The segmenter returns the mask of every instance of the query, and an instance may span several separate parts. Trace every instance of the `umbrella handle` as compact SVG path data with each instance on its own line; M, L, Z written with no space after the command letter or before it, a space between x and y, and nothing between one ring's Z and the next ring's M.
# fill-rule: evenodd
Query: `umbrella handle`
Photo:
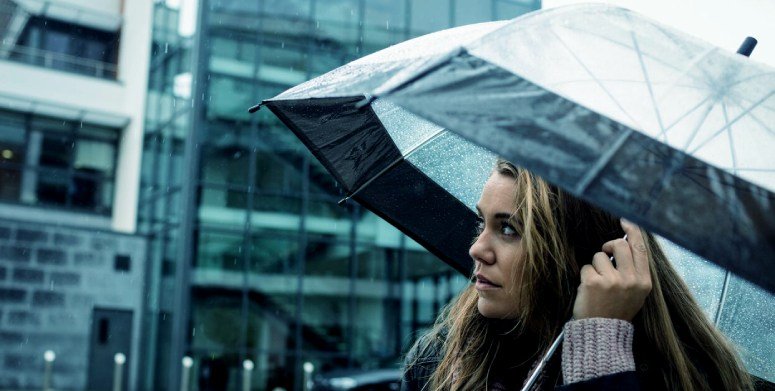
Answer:
M522 388L521 391L530 391L530 390L538 379L547 363L549 361L564 339L564 329L556 338L548 350L542 358L538 363L531 373L530 377L527 379Z
M530 391L530 390L538 379L547 363L555 353L557 349L564 339L564 331L563 329L555 339L550 347L531 373L529 377L524 384L521 391ZM615 257L610 256L610 261L615 265ZM626 233L622 239L627 240L628 236ZM755 39L753 44L755 47ZM570 320L574 320L573 316Z
M750 55L757 44L758 42L755 38L748 36L741 45L737 51L737 53L747 57L750 57Z

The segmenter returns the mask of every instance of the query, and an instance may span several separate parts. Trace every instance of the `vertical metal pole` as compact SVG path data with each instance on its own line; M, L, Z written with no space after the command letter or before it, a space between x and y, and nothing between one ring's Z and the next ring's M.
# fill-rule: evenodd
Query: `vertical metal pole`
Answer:
M294 390L300 390L305 386L297 384L303 381L303 374L301 371L302 350L303 346L302 335L302 331L303 321L302 316L304 303L303 296L303 286L305 269L307 240L306 223L307 215L309 207L309 176L310 170L309 155L304 155L302 165L302 178L301 203L299 221L299 227L297 260L297 289L294 336L295 344L293 365L294 371ZM314 40L309 39L305 48L307 54L305 63L306 67L305 79L309 79L312 75L312 55L314 51ZM317 33L315 30L315 19L317 4L317 0L310 0L310 22L308 28L308 37L314 37Z
M172 326L173 334L170 342L169 369L171 376L168 377L167 390L181 390L181 377L173 375L181 372L181 357L185 356L190 333L189 315L190 311L190 281L195 241L194 237L199 183L200 145L206 101L208 68L209 63L207 43L209 6L208 0L201 0L198 5L197 16L197 32L194 39L192 54L192 102L190 131L185 143L184 152L184 161L181 188L181 204L184 213L181 217L180 238L172 299L173 303L172 307L176 310L172 317Z
M346 343L347 345L347 357L348 367L352 366L354 353L355 327L354 328L357 301L356 300L356 283L358 276L358 270L359 268L357 256L356 239L357 232L356 225L358 218L358 207L357 204L349 215L351 225L350 229L349 252L349 295L348 302Z
M123 385L123 377L124 365L126 361L126 356L122 353L116 353L114 356L114 364L113 391L122 391Z
M56 358L56 354L51 350L47 350L44 354L45 367L44 368L43 387L43 391L48 391L52 389L52 379L53 365Z
M403 324L404 320L403 315L403 307L405 298L404 291L404 285L406 282L406 268L405 264L406 256L406 239L405 235L401 234L400 237L398 257L398 295L396 312L397 314L397 320L396 320L398 331L396 334L396 345L397 353L401 353L402 347L402 343L404 336L402 332L404 329Z
M412 11L412 0L405 0L405 6L404 25L404 29L403 40L408 40L411 36Z
M440 308L440 295L439 291L441 279L439 274L435 274L431 279L432 287L432 318L435 319L438 315Z
M455 26L455 21L456 17L455 12L455 6L456 8L455 0L449 0L448 7L449 5L448 20L448 28Z
M314 371L314 366L313 364L309 362L305 362L303 366L304 376L303 387L303 391L308 391L311 389L312 375Z
M245 391L250 391L251 387L251 383L252 375L254 368L254 364L252 360L247 359L243 361L243 367L242 390Z
M358 30L358 38L356 46L357 56L358 58L366 54L364 51L364 43L365 21L365 0L360 0L358 3L358 24L357 22Z
M302 173L302 200L300 212L298 241L299 245L299 250L297 253L297 282L295 323L295 340L294 377L296 385L294 390L301 390L305 385L297 383L305 381L301 372L302 352L303 344L302 336L304 296L303 295L303 286L305 270L307 240L306 225L306 221L309 205L309 157L305 156L303 160Z
M411 332L414 333L419 329L419 283L420 279L416 277L410 280L412 285L413 290L412 305L411 309L412 311L412 328Z
M180 391L188 391L190 387L191 369L193 365L193 358L186 356L181 360L182 368L180 380Z

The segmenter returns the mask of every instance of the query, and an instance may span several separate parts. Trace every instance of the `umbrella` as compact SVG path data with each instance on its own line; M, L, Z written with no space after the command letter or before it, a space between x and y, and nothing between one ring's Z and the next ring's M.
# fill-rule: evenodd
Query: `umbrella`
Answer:
M734 53L728 52L623 9L600 5L585 5L541 11L512 20L465 26L424 36L369 55L262 102L292 130L343 186L348 195L390 222L458 270L467 274L472 266L466 251L476 222L472 208L496 154L526 168L579 197L629 219L775 293L775 279L769 271L775 256L775 160L770 157L775 144L775 70Z

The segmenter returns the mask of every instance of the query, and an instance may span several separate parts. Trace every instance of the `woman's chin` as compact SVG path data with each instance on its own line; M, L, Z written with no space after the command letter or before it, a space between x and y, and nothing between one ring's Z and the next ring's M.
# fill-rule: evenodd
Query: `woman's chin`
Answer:
M492 303L490 300L484 299L480 297L477 303L478 310L480 314L486 318L495 319L511 319L516 318L515 314L513 309L505 308L501 305L497 305L497 303Z

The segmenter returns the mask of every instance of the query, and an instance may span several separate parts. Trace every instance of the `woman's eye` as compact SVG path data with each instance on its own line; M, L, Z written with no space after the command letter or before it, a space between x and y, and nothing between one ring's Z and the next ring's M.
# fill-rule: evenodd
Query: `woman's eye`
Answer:
M482 218L477 218L476 225L476 229L477 235L481 234L484 230L485 226L484 221Z
M502 223L501 230L502 234L509 236L519 236L519 234L515 228L511 225L511 224L503 222L505 223Z

